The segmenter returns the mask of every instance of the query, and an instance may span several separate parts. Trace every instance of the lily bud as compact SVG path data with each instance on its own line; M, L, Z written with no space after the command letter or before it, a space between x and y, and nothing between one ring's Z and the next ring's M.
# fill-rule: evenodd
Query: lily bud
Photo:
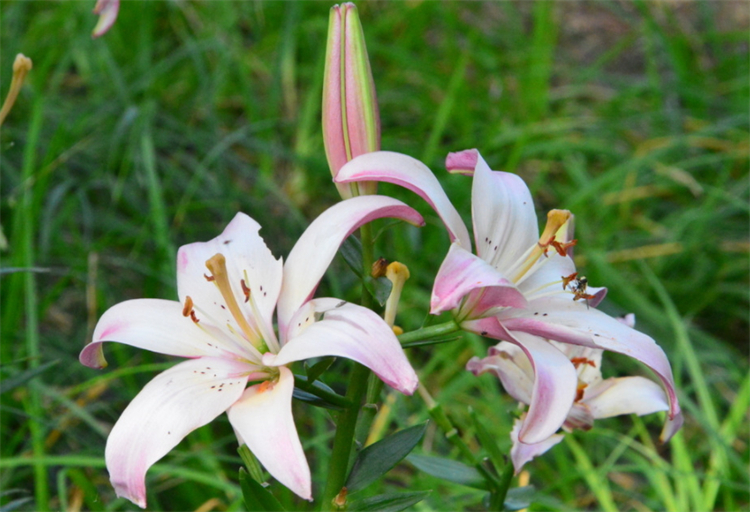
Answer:
M350 2L331 8L327 46L322 111L322 123L325 149L329 166L334 177L345 163L357 156L380 150L380 121L376 95L362 28L355 5ZM361 182L357 184L336 184L342 197L347 198L357 195L374 194L376 190L376 182Z

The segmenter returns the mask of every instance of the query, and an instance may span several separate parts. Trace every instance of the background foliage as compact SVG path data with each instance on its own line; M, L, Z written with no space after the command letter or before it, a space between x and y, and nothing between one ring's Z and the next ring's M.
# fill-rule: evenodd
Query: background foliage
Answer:
M577 215L578 263L593 284L611 288L603 308L613 314L635 311L639 327L656 338L672 359L687 422L670 446L655 446L660 417L601 420L593 431L573 436L527 467L538 510L736 510L748 507L748 230L748 4L744 2L473 3L412 1L403 3L359 2L381 106L384 148L417 156L434 169L468 222L470 180L443 172L445 153L476 146L493 168L516 172L530 184L540 214L553 207L569 208ZM171 365L166 358L126 347L107 346L110 368L97 372L76 362L98 316L109 306L132 297L175 297L174 254L180 244L213 238L239 209L257 219L274 254L285 255L309 221L337 199L323 153L319 116L328 4L317 2L123 2L117 25L100 40L91 40L92 2L2 2L0 63L2 92L7 91L13 57L19 51L34 59L34 69L1 134L2 296L0 502L4 509L123 510L131 507L110 488L102 460L107 431L131 398L159 370ZM240 461L229 423L223 418L192 434L148 474L150 510L240 510L243 506L236 478ZM463 341L408 353L423 380L470 440L474 431L467 407L477 411L505 447L515 405L489 375L478 379L461 369L470 356L483 355L490 342L466 335ZM434 213L411 193L383 184L380 190L415 204L429 222L421 231L399 225L383 231L378 255L405 262L412 271L398 321L408 330L423 324L432 280L447 249L447 238ZM404 462L364 495L388 488L433 489L414 510L481 509L482 491L435 480ZM320 492L333 430L328 412L297 403L296 418ZM427 419L419 399L386 394L374 437ZM338 260L323 285L323 290L346 298L355 279ZM457 456L431 425L418 453ZM604 376L647 371L622 358L608 357ZM339 360L323 379L339 390L348 366ZM288 507L302 506L278 484L271 489Z

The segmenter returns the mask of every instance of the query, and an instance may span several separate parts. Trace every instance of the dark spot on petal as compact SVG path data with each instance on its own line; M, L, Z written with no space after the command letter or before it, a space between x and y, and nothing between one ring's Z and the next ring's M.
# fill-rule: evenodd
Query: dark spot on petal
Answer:
M225 245L227 245L233 241L231 240L226 240L222 243Z
M480 333L482 336L486 336L488 334L487 331L483 331Z
M548 316L548 314L547 313L543 313L543 316Z

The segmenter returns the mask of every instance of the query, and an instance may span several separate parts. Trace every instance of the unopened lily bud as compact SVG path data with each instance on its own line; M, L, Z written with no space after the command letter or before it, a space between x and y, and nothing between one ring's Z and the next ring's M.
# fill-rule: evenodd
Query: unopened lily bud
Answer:
M354 3L346 3L331 8L327 44L322 113L323 136L328 163L334 178L345 163L357 156L380 150L380 120L374 83L366 48L363 30ZM336 184L342 198L348 198L356 195L375 194L376 182L361 182L357 184Z
M92 33L92 37L95 38L102 36L110 29L117 19L119 8L120 0L98 0L92 12L100 17Z

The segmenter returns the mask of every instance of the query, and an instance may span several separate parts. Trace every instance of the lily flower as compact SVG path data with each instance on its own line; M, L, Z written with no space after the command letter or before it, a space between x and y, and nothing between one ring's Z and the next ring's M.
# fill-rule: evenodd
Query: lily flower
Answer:
M673 375L666 355L653 339L595 309L606 293L606 289L589 287L586 279L578 274L571 256L573 245L573 214L564 210L553 210L548 214L547 225L540 236L533 202L528 188L518 175L491 170L476 149L449 154L445 163L449 171L473 176L472 195L472 212L476 253L472 253L467 229L433 173L419 161L398 153L380 152L363 155L346 164L339 172L335 181L377 180L399 184L417 193L430 203L445 223L453 243L436 276L431 301L431 313L436 314L451 310L462 328L489 337L513 343L522 350L535 370L529 411L517 436L522 443L533 444L548 439L565 421L576 396L577 372L567 356L549 341L626 354L644 363L656 373L665 389L669 404L668 419L660 437L665 442L681 427L682 416L675 391Z
M116 20L119 12L120 0L97 0L93 13L100 16L92 34L92 38L97 38L102 36L112 27Z
M322 102L322 123L324 143L329 166L334 179L342 166L357 155L380 150L380 121L375 86L371 70L362 27L354 4L348 2L331 7L326 55L324 86ZM348 198L356 195L375 194L377 183L371 182L350 185L336 184L342 198Z
M630 414L644 415L669 409L668 399L663 389L652 380L639 376L603 379L601 371L602 350L593 348L566 344L550 341L552 345L567 357L576 370L577 382L575 398L561 427L567 432L577 429L588 430L593 427L594 419ZM475 357L468 362L466 368L477 376L489 372L499 378L505 389L514 399L528 405L532 402L534 379L534 369L530 360L517 345L504 341L488 350L488 357L481 359ZM515 421L511 436L512 441L511 456L517 475L525 463L544 453L563 439L562 434L553 434L546 439L530 444L519 442L519 434L528 416L524 415Z
M259 234L260 224L239 212L221 235L211 241L181 246L177 256L177 278L179 301L152 299L131 300L113 306L99 319L92 341L80 354L82 364L99 369L106 365L102 352L103 342L114 341L160 353L188 358L154 378L132 401L115 424L107 440L105 459L116 494L146 508L145 476L147 469L179 443L190 432L206 424L225 410L241 444L246 444L273 477L304 499L311 499L310 471L292 418L293 375L287 364L312 357L339 356L350 358L369 368L386 383L407 395L414 392L418 379L389 325L369 309L333 298L311 299L316 287L344 239L365 222L382 217L395 217L420 226L423 221L417 212L397 200L381 196L365 196L344 201L327 210L312 223L293 248L286 263L274 258ZM278 305L278 337L274 329L271 317Z

